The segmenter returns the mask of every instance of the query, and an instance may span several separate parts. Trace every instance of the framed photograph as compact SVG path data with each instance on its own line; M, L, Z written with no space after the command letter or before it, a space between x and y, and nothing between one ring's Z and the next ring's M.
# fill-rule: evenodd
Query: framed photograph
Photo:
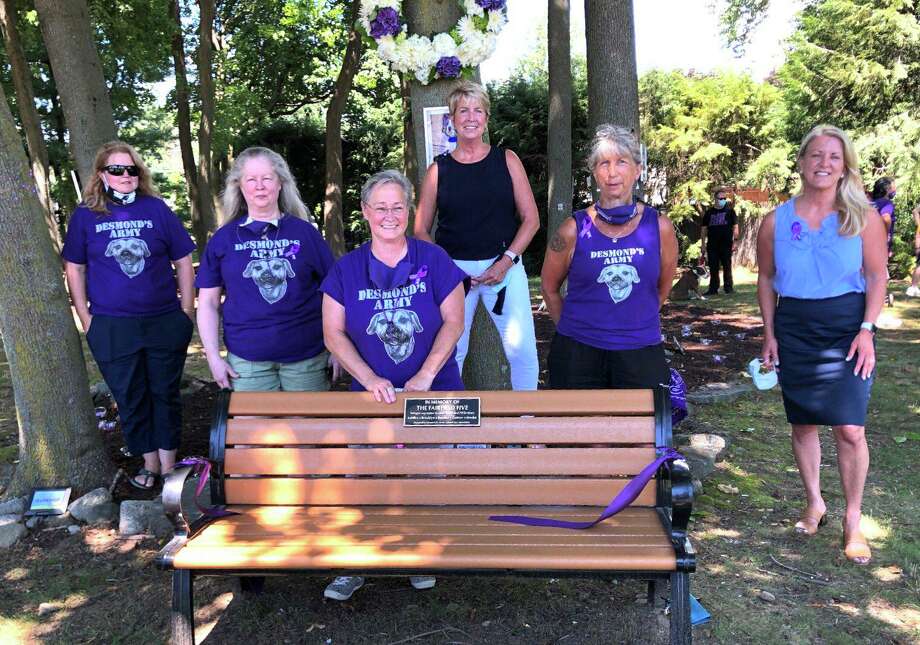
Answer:
M69 502L71 494L71 487L65 488L38 488L33 490L28 507L25 513L26 516L47 515L60 515L66 512Z
M423 112L426 152L426 168L431 165L435 157L446 152L451 152L456 148L457 140L456 133L450 118L448 106L439 106L424 108Z

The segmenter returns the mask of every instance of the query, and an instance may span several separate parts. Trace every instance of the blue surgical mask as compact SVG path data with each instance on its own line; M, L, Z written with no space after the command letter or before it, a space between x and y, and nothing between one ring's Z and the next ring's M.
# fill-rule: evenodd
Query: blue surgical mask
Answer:
M719 199L717 203L718 203L719 208L723 208L727 205L728 201L729 200L722 198L724 199Z

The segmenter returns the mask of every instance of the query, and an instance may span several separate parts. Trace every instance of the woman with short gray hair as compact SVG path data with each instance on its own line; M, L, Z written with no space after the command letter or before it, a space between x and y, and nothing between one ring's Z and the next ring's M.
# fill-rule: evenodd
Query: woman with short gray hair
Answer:
M626 128L605 124L598 128L586 159L600 193L598 202L576 213L559 227L547 247L542 274L542 291L547 308L557 327L548 358L550 388L560 389L649 388L671 382L661 338L659 309L669 295L677 262L677 241L673 226L665 215L632 197L642 167L638 141ZM561 294L561 285L568 280L566 297Z

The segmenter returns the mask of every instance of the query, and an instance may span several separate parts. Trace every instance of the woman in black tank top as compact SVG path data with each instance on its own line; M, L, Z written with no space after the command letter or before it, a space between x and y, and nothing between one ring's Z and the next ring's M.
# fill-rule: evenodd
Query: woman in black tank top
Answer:
M469 328L478 302L481 297L503 339L504 348L511 367L511 377L513 389L536 389L538 372L536 348L526 275L520 259L539 227L539 215L526 173L517 155L513 151L491 146L483 141L489 114L489 100L482 86L462 80L448 97L451 118L457 133L457 147L453 152L440 155L428 169L420 193L414 228L415 237L441 245L460 267L470 275L472 289L467 296L467 318L464 335L458 344L457 360L462 368L468 342ZM430 235L436 216L437 222L434 241Z

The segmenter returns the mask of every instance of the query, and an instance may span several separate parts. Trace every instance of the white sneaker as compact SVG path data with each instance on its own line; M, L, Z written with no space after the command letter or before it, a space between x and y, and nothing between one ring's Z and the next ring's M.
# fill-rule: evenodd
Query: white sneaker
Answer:
M341 576L336 578L326 587L323 597L339 601L349 600L353 593L364 585L364 578L359 576Z
M426 590L434 587L436 583L436 578L433 576L410 576L410 582L413 588L417 590Z
M920 297L920 287L915 286L911 285L913 286L908 287L906 291L906 295L910 297Z

